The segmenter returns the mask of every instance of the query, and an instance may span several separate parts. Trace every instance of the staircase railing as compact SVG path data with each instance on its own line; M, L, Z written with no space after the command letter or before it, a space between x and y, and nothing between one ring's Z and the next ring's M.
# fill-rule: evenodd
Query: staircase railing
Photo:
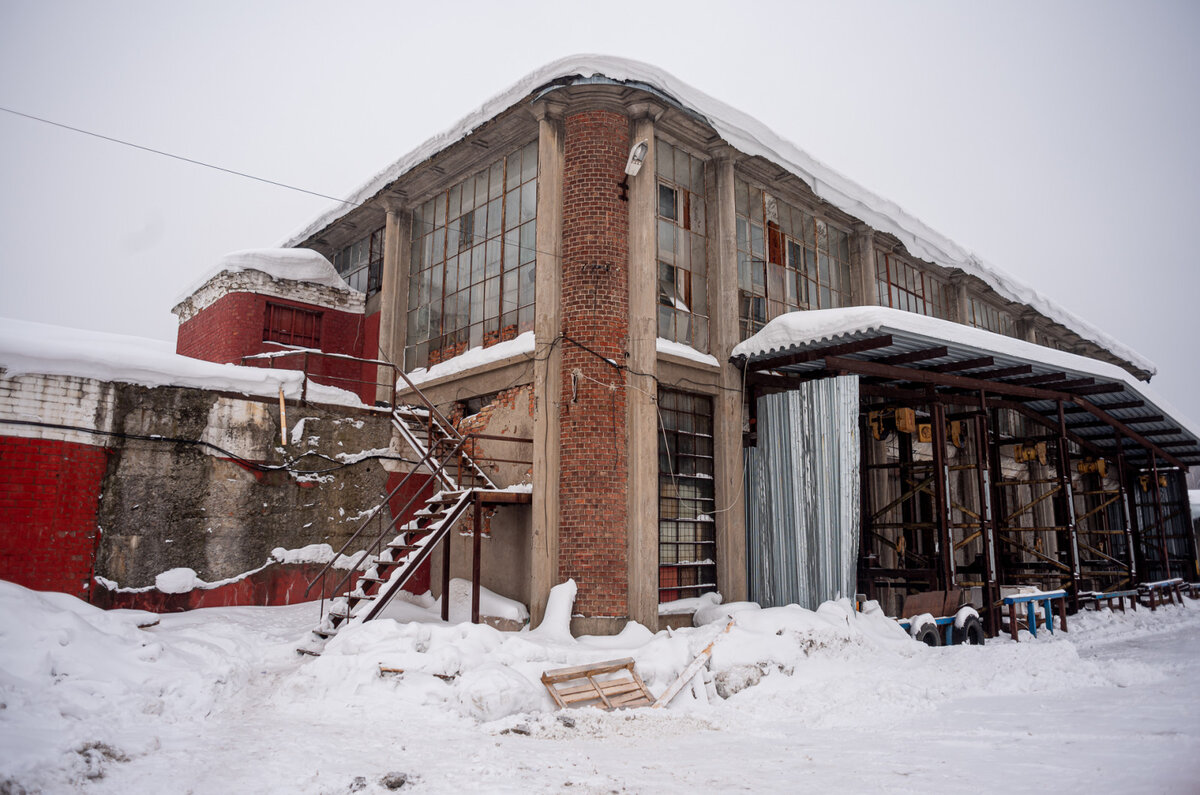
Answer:
M305 591L306 596L318 582L322 583L321 594L321 614L323 618L327 593L332 594L327 598L336 598L361 564L380 549L383 541L390 534L394 534L394 528L409 511L413 505L420 497L420 489L413 494L402 509L394 514L392 520L384 526L355 562L351 565L340 581L327 591L325 583L328 573L349 547L356 542L366 529L381 513L395 495L405 487L422 466L428 466L435 448L431 444L422 459L363 521L352 536L347 540L308 585ZM457 457L466 443L466 437L460 436L454 448L432 468L434 482L439 475L447 471L447 465Z

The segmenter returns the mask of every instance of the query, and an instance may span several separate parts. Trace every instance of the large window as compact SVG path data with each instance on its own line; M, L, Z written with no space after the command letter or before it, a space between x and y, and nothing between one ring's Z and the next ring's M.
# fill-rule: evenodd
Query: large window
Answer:
M894 254L876 251L876 278L879 305L943 319L949 319L949 290L944 282L920 270Z
M708 351L708 328L704 165L702 161L659 139L656 143L657 201L658 310L657 333L659 337L686 344L702 351Z
M972 296L969 301L969 322L971 326L1007 336L1014 336L1016 331L1010 314L991 305L976 297Z
M382 273L385 232L385 228L381 227L335 253L333 263L339 275L354 289L369 294L374 294L380 290Z
M833 308L848 305L850 297L850 262L848 233L803 210L794 207L741 180L737 180L735 187L737 230L740 329L743 339L755 333L770 320L786 312L799 309Z
M320 347L321 312L268 302L265 309L263 337L264 341L315 349Z
M716 589L714 502L712 401L709 397L664 389L659 391L659 410L663 427L659 442L659 586L660 602L696 596Z
M413 213L405 367L409 370L434 364L468 349L511 338L533 328L535 274L537 145L534 141L428 200Z

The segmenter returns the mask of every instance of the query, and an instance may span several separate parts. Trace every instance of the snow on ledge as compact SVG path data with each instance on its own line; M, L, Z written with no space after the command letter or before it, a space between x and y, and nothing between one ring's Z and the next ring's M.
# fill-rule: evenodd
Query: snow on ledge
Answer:
M535 333L529 330L511 340L503 341L487 347L478 347L469 349L463 353L427 368L419 368L407 374L408 380L417 385L515 357L532 355L535 349ZM403 379L398 379L397 390L405 391L408 387Z
M191 284L184 294L176 298L177 304L183 301L221 273L238 273L251 270L261 272L276 280L287 280L311 283L347 292L356 292L340 277L331 263L320 253L310 249L289 247L282 248L248 249L224 254L215 266Z
M1200 439L1200 425L1191 421L1159 396L1144 382L1138 380L1121 367L1079 355L1054 349L949 321L885 307L850 307L846 308L789 312L774 319L756 334L736 346L731 353L731 357L754 357L799 346L823 342L833 342L848 335L873 332L885 334L891 331L920 335L932 341L948 342L1048 365L1066 371L1124 383L1128 389L1156 406L1194 436Z
M712 355L703 353L688 345L659 337L656 341L656 352L663 353L676 356L715 367L720 367L718 360Z
M31 374L73 376L108 382L130 383L150 387L171 386L230 392L263 397L276 397L281 387L286 397L297 400L301 396L304 378L302 372L224 364L195 359L176 354L172 343L152 339L107 333L4 318L0 318L0 366L8 377ZM365 406L356 394L341 389L310 382L308 386L308 399L314 402L357 407Z
M1149 360L1086 321L1065 310L995 266L924 224L891 200L884 199L822 163L756 119L692 87L657 66L618 57L593 54L574 54L552 62L525 76L508 89L490 99L443 133L435 135L367 181L343 202L333 206L283 244L295 247L423 162L469 135L478 127L560 78L601 76L615 81L651 86L702 117L734 148L751 156L761 156L803 180L817 196L877 230L896 236L912 256L979 277L1003 298L1027 305L1047 317L1153 375L1158 368Z

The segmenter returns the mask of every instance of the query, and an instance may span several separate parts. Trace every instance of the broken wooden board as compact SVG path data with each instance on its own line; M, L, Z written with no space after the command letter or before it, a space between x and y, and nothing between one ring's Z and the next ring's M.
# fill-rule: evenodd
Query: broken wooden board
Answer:
M689 664L680 675L652 705L656 709L664 707L697 675L707 662L717 641L733 627L735 621L731 619L722 632L717 635Z
M634 661L631 657L597 663L545 671L540 678L559 708L593 706L606 710L650 706L654 700L634 668Z

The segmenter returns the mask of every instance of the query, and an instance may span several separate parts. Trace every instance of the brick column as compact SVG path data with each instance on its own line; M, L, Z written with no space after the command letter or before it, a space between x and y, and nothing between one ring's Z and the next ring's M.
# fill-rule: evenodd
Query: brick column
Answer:
M561 349L559 520L559 580L574 578L579 587L575 610L585 618L572 623L577 632L615 632L624 619L628 616L627 515L627 418L625 374L604 360L624 365L629 341L628 241L629 209L618 195L630 143L629 119L614 110L594 108L568 110L564 119L561 302Z

